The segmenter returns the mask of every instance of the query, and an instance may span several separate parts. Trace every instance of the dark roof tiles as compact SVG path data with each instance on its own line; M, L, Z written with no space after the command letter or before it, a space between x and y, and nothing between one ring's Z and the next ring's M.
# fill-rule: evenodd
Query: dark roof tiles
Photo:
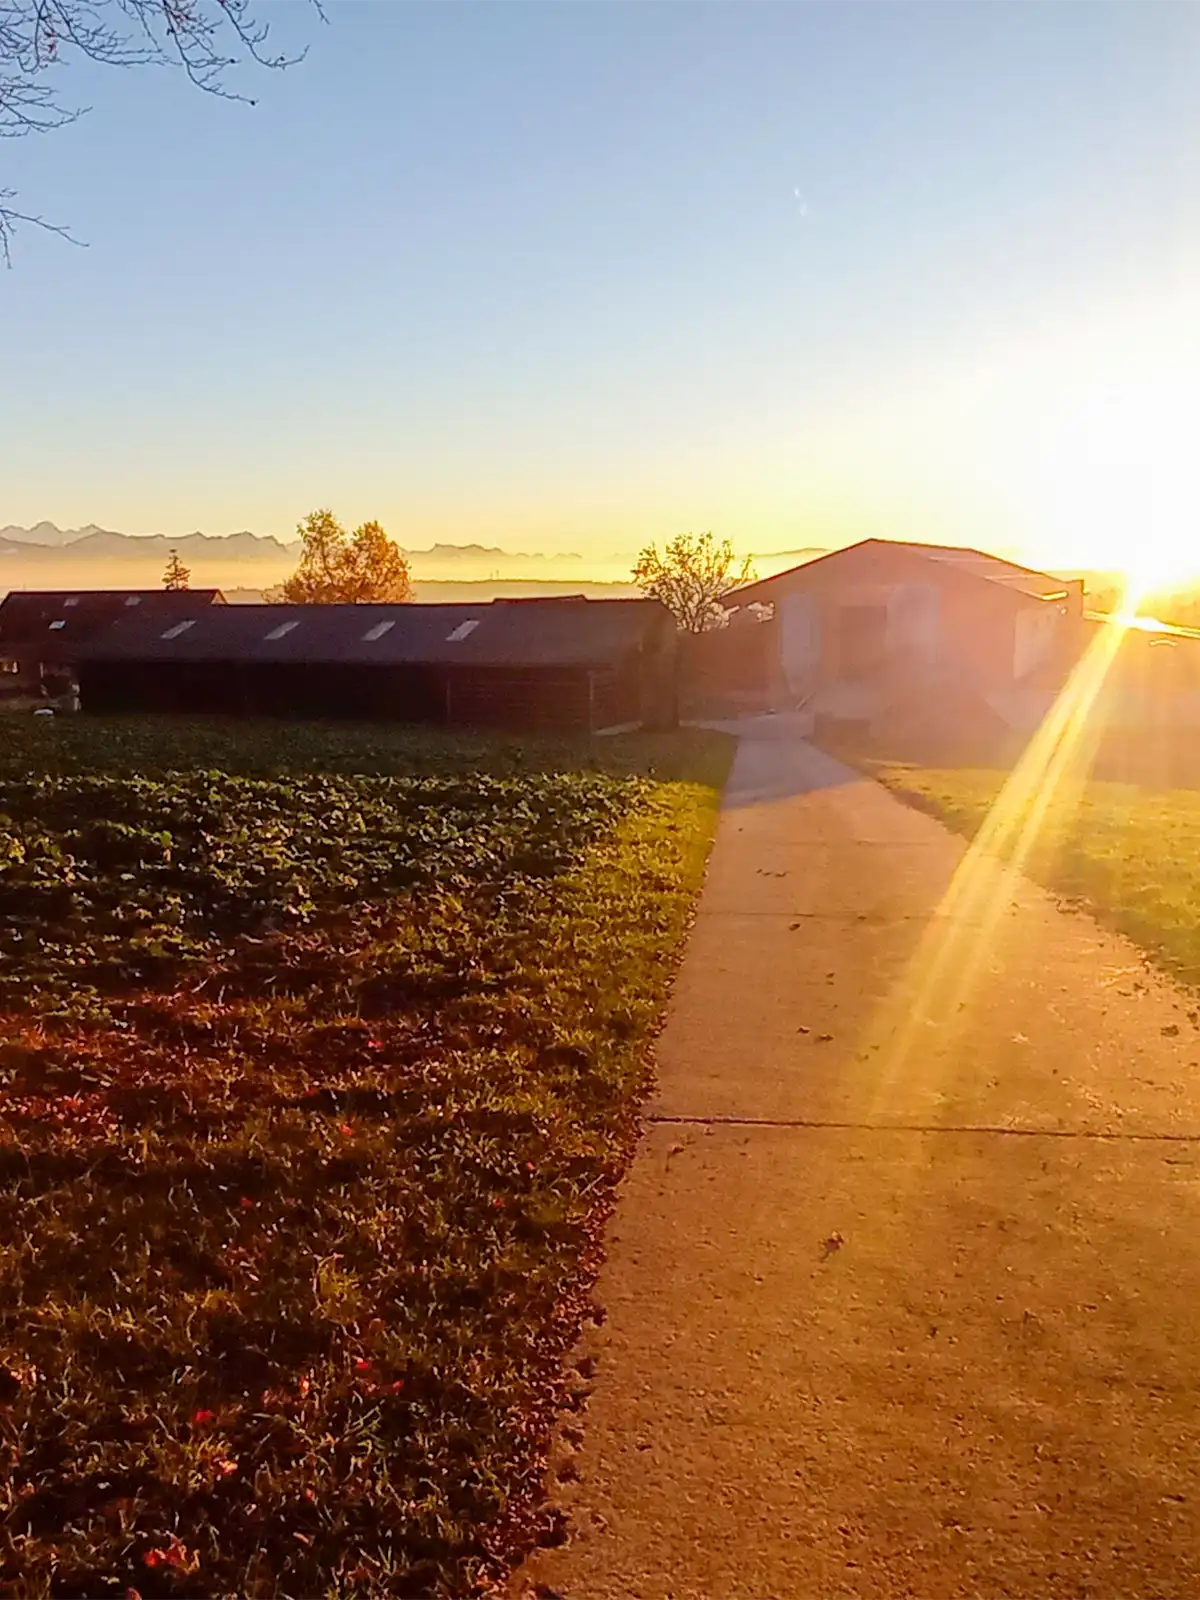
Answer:
M90 641L81 655L84 660L440 664L460 662L493 666L594 666L623 656L671 620L666 609L654 600L587 600L583 598L438 605L235 605L212 608L168 626L147 616L126 616Z
M135 616L161 626L171 621L214 607L224 607L224 596L216 589L175 591L159 590L110 590L13 591L0 602L0 652L39 652L47 659L74 651L75 645L104 631L119 619Z

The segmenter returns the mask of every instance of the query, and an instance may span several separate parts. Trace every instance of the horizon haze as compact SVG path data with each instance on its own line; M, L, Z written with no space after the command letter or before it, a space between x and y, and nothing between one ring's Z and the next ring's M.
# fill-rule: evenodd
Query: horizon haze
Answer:
M171 551L175 551L188 569L194 587L258 589L276 586L295 568L300 549L299 538L286 541L244 530L226 535L133 535L88 524L76 529L62 529L45 519L30 527L11 525L0 527L0 594L11 589L82 587L100 588L157 587ZM614 585L632 591L633 552L545 553L506 550L498 546L444 544L405 550L415 584L538 584L599 586ZM824 551L810 548L757 554L753 557L758 576L768 576Z
M169 556L174 551L187 567L192 588L215 588L253 598L281 583L296 566L301 544L243 530L227 535L132 535L90 524L68 530L44 520L32 526L0 525L0 597L13 590L158 588ZM405 551L418 600L582 592L593 597L637 594L631 572L634 554L617 552L585 557L576 552L550 555L477 545L440 545ZM755 578L765 578L829 553L832 547L815 547L750 553ZM1057 569L1059 576L1081 577L1093 588L1115 583L1121 574L1111 569L1072 567Z

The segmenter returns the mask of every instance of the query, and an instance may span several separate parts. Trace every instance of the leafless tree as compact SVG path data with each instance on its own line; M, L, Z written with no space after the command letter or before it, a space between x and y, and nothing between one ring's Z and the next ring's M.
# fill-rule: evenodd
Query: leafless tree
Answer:
M254 0L0 0L0 139L47 133L76 120L90 108L67 104L59 97L57 71L77 55L113 67L166 66L181 70L196 88L221 97L254 103L226 86L227 71L246 60L274 70L295 64L306 52L290 57L269 50L269 26L255 15ZM0 186L0 252L7 263L14 228L28 222L70 239L68 229L14 207L15 191ZM323 20L322 0L308 2Z

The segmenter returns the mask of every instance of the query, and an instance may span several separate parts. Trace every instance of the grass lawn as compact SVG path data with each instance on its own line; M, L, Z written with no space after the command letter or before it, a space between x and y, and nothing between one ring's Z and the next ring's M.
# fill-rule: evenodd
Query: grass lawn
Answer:
M539 1536L541 1460L554 1412L572 1398L562 1361L591 1305L601 1229L648 1084L647 1045L658 1024L706 856L731 747L720 737L688 731L575 745L333 727L34 718L6 725L0 743L0 1594L15 1596L465 1596L482 1590Z
M1048 809L1046 824L1026 866L1031 875L1049 887L1087 904L1100 918L1134 939L1164 967L1191 983L1200 983L1200 791L1184 789L1151 791L1127 784L1091 780L1061 793ZM869 762L870 773L907 800L931 812L968 837L975 832L998 795L1007 773L988 769L938 769Z

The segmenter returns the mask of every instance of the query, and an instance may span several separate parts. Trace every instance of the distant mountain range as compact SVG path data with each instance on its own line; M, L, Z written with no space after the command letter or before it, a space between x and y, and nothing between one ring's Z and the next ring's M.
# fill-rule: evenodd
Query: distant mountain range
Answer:
M30 527L11 525L0 529L0 593L15 588L157 587L171 551L176 551L197 585L256 590L279 584L295 566L300 543L242 530L228 535L131 535L93 525L64 530L47 520ZM479 543L459 545L438 542L427 548L406 550L414 582L423 587L445 583L553 585L628 584L635 555L618 551L588 558L576 553L515 552ZM766 576L824 552L818 548L804 548L753 557L759 576Z
M186 564L228 570L245 564L270 565L284 575L295 561L300 543L242 530L228 535L208 535L198 532L177 536L127 534L93 525L63 530L47 520L28 528L14 525L0 528L0 575L10 572L9 563L40 569L90 568L98 562L161 569L173 549ZM567 578L575 572L586 573L588 565L580 554L544 554L509 551L480 544L455 545L439 543L427 548L405 551L415 576L525 577L550 571ZM212 571L212 582L231 582ZM199 570L196 575L203 582L205 574Z
M61 530L51 523L42 522L29 529L12 526L0 529L0 554L15 552L27 558L85 560L107 558L143 560L152 556L165 558L171 549L177 549L181 557L220 554L223 559L259 558L265 555L283 556L289 548L272 536L262 536L243 531L228 535L211 536L196 532L176 538L163 535L133 536L92 526L75 530Z
M49 546L60 546L86 536L105 531L94 525L75 530L61 530L52 523L43 520L30 529L13 525L0 529L0 540L5 542Z
M0 594L9 589L54 588L157 587L172 549L190 570L193 585L256 589L276 586L295 568L300 543L244 530L226 535L131 535L94 525L67 530L45 520L31 527L0 526ZM478 543L459 545L440 543L406 551L414 581L531 581L570 582L627 578L632 560L618 557L589 562L576 553L550 555L508 551Z
M171 549L191 571L193 584L254 592L276 586L295 568L300 543L244 530L224 535L130 535L93 524L64 530L48 520L29 527L11 525L0 528L0 594L15 588L158 587ZM477 542L461 545L442 543L405 551L420 598L430 598L445 585L471 587L472 595L481 597L485 587L498 594L519 589L523 592L591 592L634 592L629 579L635 555L621 550L594 556L509 551ZM767 577L828 553L828 547L807 546L755 554L750 558L759 577ZM1107 574L1074 572L1062 576L1083 576L1089 588L1099 589L1116 579Z
M16 545L22 547L22 553L71 551L74 556L111 555L139 558L176 549L180 553L204 554L217 551L226 556L256 558L265 553L294 551L301 541L281 541L270 535L258 535L245 530L226 535L207 535L197 531L183 536L125 534L90 524L82 528L63 530L47 520L28 528L12 525L0 529L0 548ZM411 559L479 564L494 560L525 563L582 563L583 557L576 553L549 555L542 553L513 552L479 544L456 545L439 543L428 548L405 551Z

